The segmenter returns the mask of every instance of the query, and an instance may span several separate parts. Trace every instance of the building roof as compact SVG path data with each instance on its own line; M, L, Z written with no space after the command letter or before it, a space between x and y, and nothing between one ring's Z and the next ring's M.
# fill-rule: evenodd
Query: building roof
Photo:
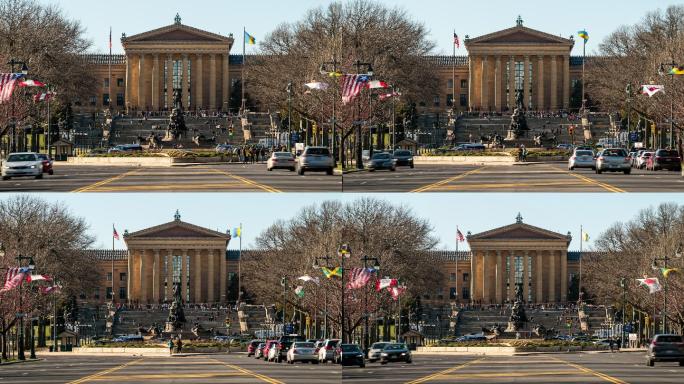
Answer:
M469 60L469 56L459 56L437 55L433 56L431 55L424 58L431 64L435 66L439 66L450 67L454 66L454 64L457 66L468 66Z
M128 251L126 250L99 249L101 250L86 250L85 252L90 256L97 260L103 261L120 260L128 260Z
M109 65L109 59L110 55L106 54L86 54L82 57L88 62L95 65ZM118 65L126 63L126 56L122 54L115 54L111 56L111 61L112 65Z

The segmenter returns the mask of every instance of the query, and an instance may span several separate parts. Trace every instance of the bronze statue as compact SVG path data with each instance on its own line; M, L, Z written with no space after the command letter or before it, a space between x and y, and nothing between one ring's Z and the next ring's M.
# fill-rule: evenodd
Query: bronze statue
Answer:
M519 331L524 328L524 324L528 321L523 305L524 298L523 295L522 284L516 284L515 293L515 301L512 307L511 316L510 314L508 325L507 332L515 332Z
M183 325L186 321L184 314L183 307L181 288L180 283L176 282L173 287L173 295L174 299L169 309L169 315L167 321L167 332L171 327L175 331L182 330Z

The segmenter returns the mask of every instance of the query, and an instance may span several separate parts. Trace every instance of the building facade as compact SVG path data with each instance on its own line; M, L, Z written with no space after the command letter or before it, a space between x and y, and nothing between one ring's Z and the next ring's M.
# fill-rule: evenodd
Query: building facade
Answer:
M136 232L123 234L127 250L108 250L90 251L102 270L101 287L88 298L102 303L110 299L113 292L115 302L137 304L158 304L171 301L173 284L179 283L183 299L189 303L223 304L236 301L240 257L248 258L253 251L247 250L240 252L227 250L231 239L229 235L183 222L177 212L173 221ZM468 234L467 239L471 250L467 252L433 251L431 257L442 266L443 279L433 291L422 294L425 301L437 305L449 303L469 303L492 304L509 302L514 299L516 285L522 287L525 301L531 303L567 303L570 284L578 272L579 254L567 251L572 237L523 223L520 215L514 224L477 234Z
M95 73L101 78L95 94L78 102L85 110L101 110L111 105L116 111L164 111L173 105L173 90L182 89L184 107L190 110L221 111L235 110L240 105L230 105L230 90L241 80L243 56L231 54L234 41L232 35L223 36L182 24L178 15L173 24L131 36L123 35L121 39L125 54L112 56L111 75L108 55L90 55L86 57L95 65ZM523 93L525 106L530 110L547 111L567 110L570 106L571 94L574 87L581 78L581 59L569 56L575 41L525 27L519 17L514 27L478 37L464 39L468 56L432 56L425 58L438 77L440 85L432 100L424 100L419 107L423 112L440 113L448 110L506 112L515 106L516 90Z

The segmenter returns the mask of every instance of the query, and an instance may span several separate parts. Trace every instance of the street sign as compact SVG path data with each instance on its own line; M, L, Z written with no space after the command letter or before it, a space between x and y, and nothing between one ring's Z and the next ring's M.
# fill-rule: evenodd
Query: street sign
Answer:
M638 132L631 132L629 136L630 141L635 142L639 140L639 136Z
M290 334L294 333L294 325L292 324L286 324L284 328L284 333L286 334Z

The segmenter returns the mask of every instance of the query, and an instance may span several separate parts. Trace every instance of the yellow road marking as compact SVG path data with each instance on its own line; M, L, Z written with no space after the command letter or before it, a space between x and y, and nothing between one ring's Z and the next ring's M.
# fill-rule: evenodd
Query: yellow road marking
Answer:
M417 384L426 382L449 374L477 363L485 360L486 358L481 358L476 360L472 360L457 366L425 377L405 383L408 384Z
M92 192L119 192L142 191L189 191L203 189L233 189L254 190L251 186L238 183L218 183L216 184L191 184L157 185L141 185L119 186L102 187Z
M562 171L567 174L577 178L589 184L595 185L614 193L626 193L628 192L612 185L598 181L596 180L580 174L555 167L550 168L556 169Z
M549 182L527 183L501 183L479 184L469 184L449 185L439 188L439 191L449 190L470 189L475 189L516 188L533 187L556 186L583 186L585 183L570 181L560 181L556 182Z
M591 369L578 364L572 363L561 359L554 356L549 356L557 361L582 371L600 378L606 381L616 384L627 384L629 383L620 379L595 371Z
M93 190L97 188L122 179L128 176L130 176L140 172L141 169L134 169L136 170L129 171L109 179L103 180L87 186L74 190L73 193L79 193L88 192Z
M137 359L139 360L134 360L126 363L119 366L108 369L88 376L72 381L66 384L79 384L94 380L100 377L119 370L124 368L138 363L143 361L143 359Z
M214 359L209 359L215 361L220 364L248 375L259 379L265 382L272 384L285 384L278 380L269 377L264 375L259 374L238 366L230 364Z
M223 373L218 372L214 373L187 373L189 374L181 373L155 374L125 375L114 375L94 378L90 381L118 381L149 380L176 379L190 379L213 378L223 377L246 376L246 374L239 372L225 372Z
M421 187L410 192L413 193L422 193L441 186L448 184L452 182L457 181L466 177L480 172L486 169L487 166L472 170L454 177L447 179L431 184Z
M522 377L543 376L566 375L575 375L579 373L575 370L563 370L559 371L550 371L528 372L512 372L490 373L475 373L471 374L467 373L462 373L451 375L443 375L442 378L456 379L477 378L488 378L511 377Z
M232 174L228 172L222 171L217 169L213 169L214 172L217 173L228 176L232 178L240 181L246 184L254 186L267 192L274 193L282 193L282 191L272 187L259 183L243 177Z

